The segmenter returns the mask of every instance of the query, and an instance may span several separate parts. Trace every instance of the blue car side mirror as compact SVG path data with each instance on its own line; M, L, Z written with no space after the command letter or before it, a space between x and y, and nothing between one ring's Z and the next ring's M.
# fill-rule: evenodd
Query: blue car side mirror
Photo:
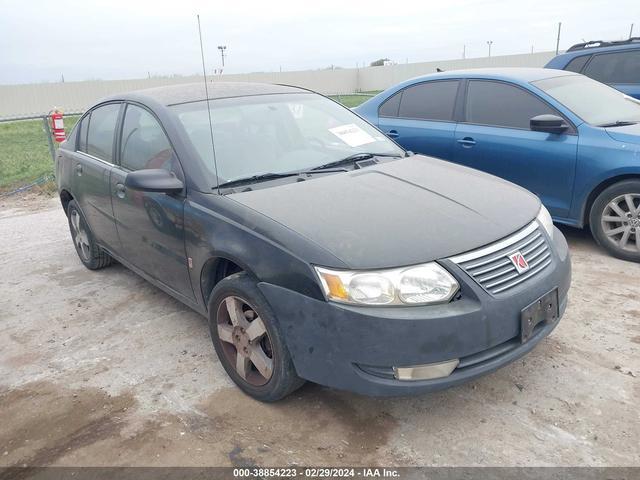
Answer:
M534 117L530 119L530 130L535 131L558 134L564 133L569 127L562 117L550 114L542 114Z

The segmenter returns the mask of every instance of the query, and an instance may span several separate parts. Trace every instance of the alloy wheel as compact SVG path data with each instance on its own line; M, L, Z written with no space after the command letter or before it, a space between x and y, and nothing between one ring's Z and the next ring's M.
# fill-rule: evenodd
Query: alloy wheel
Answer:
M90 257L90 247L88 235L82 224L81 218L77 210L71 210L71 223L73 236L73 240L80 254L85 261L89 261Z
M624 194L616 197L606 205L603 211L601 219L601 223L603 231L606 237L611 243L619 249L635 253L640 252L640 194Z
M272 345L264 323L255 309L245 300L236 296L227 296L219 305L217 313L217 332L226 358L241 378L251 385L258 386L266 384L272 378L274 361Z

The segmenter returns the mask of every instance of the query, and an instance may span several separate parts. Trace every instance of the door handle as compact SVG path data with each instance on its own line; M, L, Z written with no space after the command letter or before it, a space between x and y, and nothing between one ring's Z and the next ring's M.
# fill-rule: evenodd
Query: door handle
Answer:
M82 164L77 163L79 164L76 164L75 169L77 175L80 176L82 175L82 169L83 171Z
M125 191L126 189L123 183L117 183L115 187L115 193L119 198L124 199L125 197Z
M476 143L476 142L473 138L469 137L465 137L461 139L459 139L456 141L464 147L462 148L470 148L477 144Z
M390 130L386 135L390 138L397 138L399 137L399 133L395 130Z

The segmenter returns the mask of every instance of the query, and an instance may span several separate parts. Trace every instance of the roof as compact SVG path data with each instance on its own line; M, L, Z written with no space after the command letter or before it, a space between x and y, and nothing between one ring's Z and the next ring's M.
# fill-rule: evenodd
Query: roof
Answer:
M582 51L587 50L591 50L601 48L606 49L610 49L613 47L618 47L630 45L635 45L636 46L640 45L640 37L631 37L624 40L609 41L597 40L580 43L574 45L569 48L566 52Z
M526 82L531 82L547 78L568 75L576 75L576 73L567 71L559 71L542 68L532 68L507 67L503 68L480 68L446 71L418 77L411 79L411 84L419 79L454 78L485 78L511 80Z
M180 84L152 88L133 91L117 95L110 96L107 100L139 100L145 98L166 106L203 100L207 99L204 82L200 83ZM207 84L208 98L212 100L216 99L271 94L296 93L305 93L309 91L296 87L261 83L241 82L229 82L209 81Z

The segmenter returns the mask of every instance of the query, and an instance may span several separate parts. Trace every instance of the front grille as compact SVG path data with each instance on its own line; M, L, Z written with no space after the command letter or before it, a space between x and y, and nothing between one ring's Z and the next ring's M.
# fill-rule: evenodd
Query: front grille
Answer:
M504 292L524 282L540 273L552 263L551 252L546 237L540 229L536 221L508 238L477 250L453 257L449 259L457 264L487 291L493 294ZM529 265L529 270L519 273L508 256L518 251L521 253Z

